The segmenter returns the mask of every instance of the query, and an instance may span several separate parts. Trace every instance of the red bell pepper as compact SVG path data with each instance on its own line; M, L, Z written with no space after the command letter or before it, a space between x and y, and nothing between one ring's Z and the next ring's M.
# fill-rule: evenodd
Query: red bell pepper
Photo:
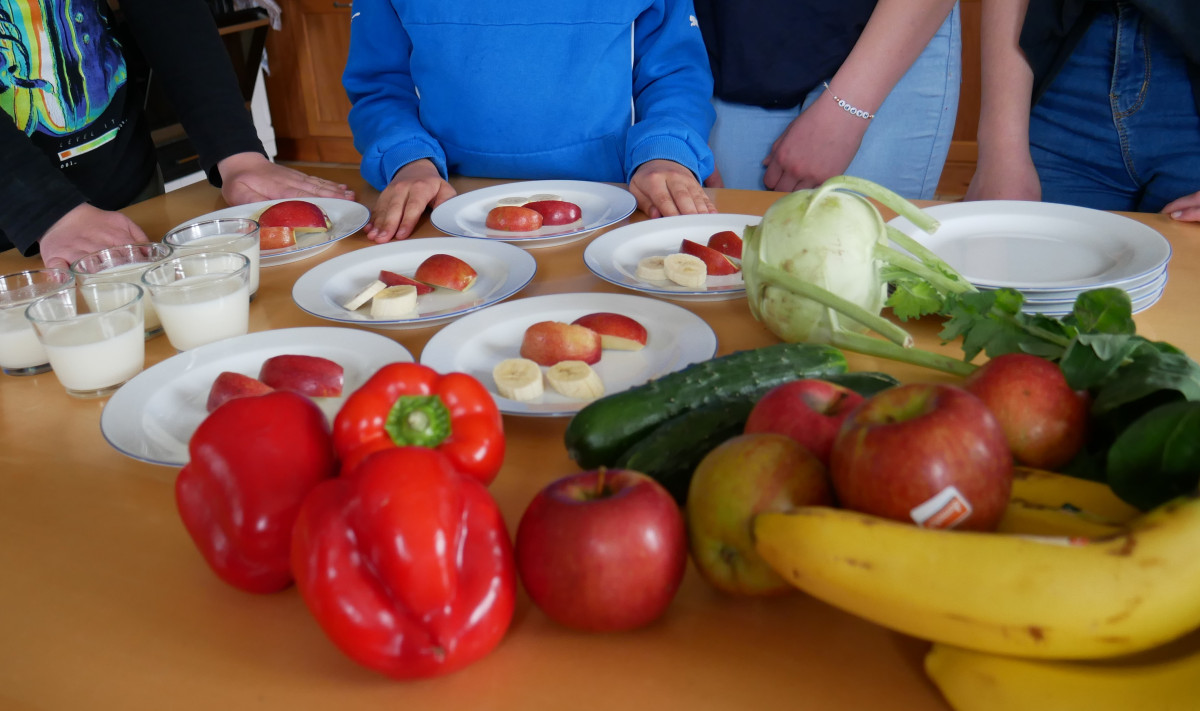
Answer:
M348 397L336 416L333 425L334 444L344 472L352 471L365 456L382 449L413 445L434 448L446 455L458 471L489 485L501 468L505 449L502 417L489 392L478 380L464 373L441 374L426 366L414 363L393 363L383 367L362 386Z
M328 422L323 412L309 398L292 392L278 391L230 400L208 415L189 440L189 462L181 469L175 484L176 502L183 524L210 567L223 580L240 589L257 593L277 592L291 584L290 547L293 524L303 499L317 483L334 475L337 469Z
M366 457L353 471L318 485L305 500L296 521L291 559L301 597L332 642L358 663L395 678L423 678L455 671L491 652L505 634L514 612L516 588L515 565L509 535L498 507L483 484L456 471L447 457L423 446L385 449Z

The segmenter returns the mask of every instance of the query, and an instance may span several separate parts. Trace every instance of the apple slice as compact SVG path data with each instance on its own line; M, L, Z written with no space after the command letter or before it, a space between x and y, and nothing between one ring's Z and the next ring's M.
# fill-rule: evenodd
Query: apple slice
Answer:
M275 389L257 379L237 372L226 371L219 374L211 386L206 403L206 410L210 413L225 402L242 397L254 396L271 392Z
M559 200L540 200L526 203L524 207L538 212L542 217L542 224L552 226L565 225L581 220L581 208L575 203Z
M387 286L394 286L405 285L414 287L418 296L434 292L434 287L422 282L397 273L386 270L381 270L377 279L382 282Z
M488 229L512 232L526 232L535 231L543 225L543 219L542 214L525 206L503 205L492 208L485 217L485 225Z
M707 242L707 246L729 257L740 260L742 258L743 246L743 240L735 231L727 230L712 235Z
M680 252L700 258L705 264L708 275L719 276L734 274L740 271L739 267L724 254L712 248L685 238L681 242Z
M344 371L341 365L329 359L317 356L290 354L272 356L264 362L259 373L259 380L278 390L288 390L312 397L336 397L342 394L344 378Z
M449 254L438 253L428 257L416 268L415 279L430 285L442 287L461 292L467 291L477 278L477 272L464 260Z
M298 233L320 232L327 231L331 226L331 222L325 212L316 204L302 200L287 200L268 207L258 217L260 228L269 227L291 227Z
M551 366L566 360L578 360L590 365L600 361L602 347L600 334L584 326L555 321L542 321L529 326L524 333L519 355L543 366Z
M640 322L626 315L608 312L595 312L580 317L571 323L584 326L600 334L602 349L631 351L642 349L647 343L647 330Z
M260 249L265 250L271 250L287 248L296 244L296 238L294 228L287 226L271 226L269 227L260 227L259 233Z

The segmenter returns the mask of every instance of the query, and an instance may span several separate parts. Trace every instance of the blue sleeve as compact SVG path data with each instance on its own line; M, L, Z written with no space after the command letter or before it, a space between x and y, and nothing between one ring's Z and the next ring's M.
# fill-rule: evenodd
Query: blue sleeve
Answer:
M625 149L625 163L628 179L640 164L652 159L669 159L688 167L703 182L714 170L714 158L708 146L709 135L715 116L711 103L713 80L703 39L694 15L692 0L658 0L638 18L634 28L634 97L635 123L629 132Z
M348 60L343 75L343 84L352 105L349 117L355 147L362 156L361 172L365 180L378 190L383 190L397 171L406 164L422 158L431 158L443 177L447 177L446 157L442 148L421 124L418 111L419 97L409 69L409 57L412 47L411 41L389 0L353 0Z

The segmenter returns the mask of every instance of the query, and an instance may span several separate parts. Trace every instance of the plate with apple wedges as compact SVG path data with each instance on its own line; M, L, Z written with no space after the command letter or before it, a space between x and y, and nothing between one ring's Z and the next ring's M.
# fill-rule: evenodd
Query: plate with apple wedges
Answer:
M648 295L683 301L718 300L738 298L746 294L741 272L741 238L744 228L761 222L761 215L719 214L673 216L646 220L607 231L589 243L584 252L584 264L596 276L615 285ZM681 252L691 254L704 262L707 272L702 284L685 285L671 279L660 264L647 268L650 261Z
M542 180L502 184L465 192L446 201L431 212L431 223L447 235L503 241L528 249L556 246L581 239L593 232L619 222L633 213L637 206L636 198L626 189L607 183L572 180ZM489 226L489 214L495 208L523 207L526 215L532 210L524 206L532 203L570 203L551 206L559 209L552 212L543 209L547 216L537 219L543 224L535 229L526 229L530 223L515 221L505 222L504 230ZM563 223L574 216L574 212L561 209L576 206L580 217ZM559 224L548 224L552 219Z
M305 202L319 209L328 219L328 226L324 228L317 227L298 229L295 234L295 244L281 249L262 250L260 257L260 266L275 266L294 262L314 256L328 249L336 242L356 233L366 225L370 215L369 209L361 204L347 199L313 197L307 198L271 200L246 204L227 208L202 215L177 225L172 231L202 221L225 218L246 218L258 220L266 209L283 202ZM299 214L294 218L297 224L305 222L315 225L320 225L319 212L309 210L310 214Z
M264 362L269 358L282 355L309 355L327 358L342 367L342 394L335 397L312 397L331 422L347 395L362 386L380 367L393 362L414 362L411 353L397 342L383 335L357 329L330 327L303 327L256 332L215 342L179 353L148 368L127 382L110 397L102 410L100 422L102 435L113 448L134 459L154 464L178 467L188 462L188 443L193 433L208 414L207 403L217 377L225 371L257 378Z
M543 295L512 300L466 316L443 327L425 344L419 362L442 372L456 371L470 374L486 386L503 414L536 417L569 417L599 396L622 391L713 357L717 349L717 335L703 319L678 304L631 294L572 293ZM567 355L573 360L588 362L600 385L589 397L568 397L553 387L548 365L540 365L540 395L524 394L520 400L501 395L494 371L502 361L525 357L543 364ZM601 336L581 338L575 321L584 317L594 319L588 326ZM522 354L526 331L536 324L541 337Z
M301 276L293 285L292 296L298 307L314 316L339 323L385 329L421 328L442 324L507 299L521 290L531 281L537 270L536 260L529 252L507 243L455 237L432 237L384 243L355 250L319 264ZM376 301L392 295L392 291L380 292L381 286L410 285L417 294L404 304L412 303L408 309Z

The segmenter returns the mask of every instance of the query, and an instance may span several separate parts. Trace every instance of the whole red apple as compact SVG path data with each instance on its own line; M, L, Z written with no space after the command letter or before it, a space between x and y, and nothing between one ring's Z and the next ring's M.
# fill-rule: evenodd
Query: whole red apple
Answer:
M982 400L996 417L1004 431L1011 451L1018 462L1033 467L1055 471L1068 463L1081 449L1086 439L1089 403L1089 395L1072 390L1058 365L1044 358L1024 353L1009 353L991 359L964 380L964 387Z
M744 433L772 432L788 436L803 445L827 466L834 441L846 417L864 398L853 390L831 382L817 379L802 379L779 385L766 393L756 402L745 424Z
M648 476L632 470L601 469L573 474L556 480L539 492L522 515L514 543L518 573L531 599L548 617L565 626L586 631L621 631L642 627L661 617L676 593L686 568L687 544L683 515L667 490Z
M933 528L954 528L985 531L994 530L1003 515L1010 496L1013 461L1001 426L981 400L962 388L950 385L913 383L892 387L868 398L847 417L836 440L831 456L831 477L837 499L844 508Z

